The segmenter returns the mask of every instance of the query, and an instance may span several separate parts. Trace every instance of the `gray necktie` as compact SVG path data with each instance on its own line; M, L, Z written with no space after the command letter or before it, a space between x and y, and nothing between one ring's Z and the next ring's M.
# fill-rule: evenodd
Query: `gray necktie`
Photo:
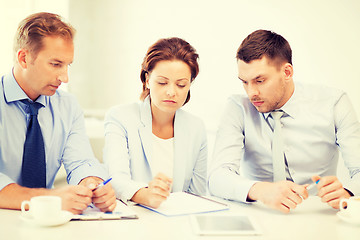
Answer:
M274 125L273 138L272 149L273 171L273 178L274 182L285 180L286 180L285 165L284 154L283 150L284 148L284 144L282 134L282 128L280 120L284 113L284 112L280 111L276 111L271 113L272 117L274 120Z

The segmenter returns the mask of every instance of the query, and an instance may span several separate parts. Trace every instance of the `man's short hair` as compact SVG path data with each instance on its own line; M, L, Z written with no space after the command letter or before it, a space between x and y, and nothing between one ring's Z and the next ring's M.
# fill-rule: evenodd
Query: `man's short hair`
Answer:
M15 35L14 48L15 55L17 51L22 48L29 50L32 55L36 58L38 53L43 47L43 38L50 36L57 36L67 40L71 40L72 41L75 34L75 29L69 24L64 22L64 21L60 15L44 12L39 12L41 13L36 13L29 16L20 22L17 31Z
M278 66L284 63L288 63L292 64L292 51L289 44L287 40L280 35L268 30L256 30L245 38L238 49L237 52L236 58L243 61L247 63L251 62L252 60L256 60L260 59L265 56L274 63Z

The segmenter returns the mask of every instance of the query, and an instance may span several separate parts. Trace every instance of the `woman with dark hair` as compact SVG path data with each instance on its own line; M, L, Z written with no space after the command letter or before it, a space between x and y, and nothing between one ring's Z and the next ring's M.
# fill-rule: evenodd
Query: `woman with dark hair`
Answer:
M201 195L206 193L207 157L207 143L205 127L200 119L180 109L190 98L190 87L199 72L198 61L198 55L193 47L187 42L179 38L170 38L159 40L149 48L143 62L140 76L143 86L143 90L140 98L141 102L128 105L116 106L110 109L105 118L105 137L104 160L108 166L112 181L117 197L125 201L129 200L156 208L169 196L170 192L185 191Z

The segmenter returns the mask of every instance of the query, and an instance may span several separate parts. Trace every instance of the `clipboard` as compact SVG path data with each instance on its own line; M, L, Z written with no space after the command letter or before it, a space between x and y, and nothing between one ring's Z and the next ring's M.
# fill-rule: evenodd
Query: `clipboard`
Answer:
M82 214L77 215L73 215L72 219L70 220L74 221L78 221L85 220L83 221L98 220L117 220L134 219L138 219L138 217L136 213L124 203L118 200L116 200L117 205L116 206L113 212L101 212L98 208L94 206L90 206L86 209L84 210Z

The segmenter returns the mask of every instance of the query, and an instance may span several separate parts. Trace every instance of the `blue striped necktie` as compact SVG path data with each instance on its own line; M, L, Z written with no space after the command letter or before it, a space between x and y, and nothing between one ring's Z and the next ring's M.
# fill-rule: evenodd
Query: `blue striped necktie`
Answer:
M42 104L35 102L33 103L26 100L21 101L29 106L30 114L30 120L27 128L26 139L24 145L23 158L21 176L22 182L22 186L33 188L46 188L46 170L45 153L43 137L37 116L38 116L38 111L42 106Z

